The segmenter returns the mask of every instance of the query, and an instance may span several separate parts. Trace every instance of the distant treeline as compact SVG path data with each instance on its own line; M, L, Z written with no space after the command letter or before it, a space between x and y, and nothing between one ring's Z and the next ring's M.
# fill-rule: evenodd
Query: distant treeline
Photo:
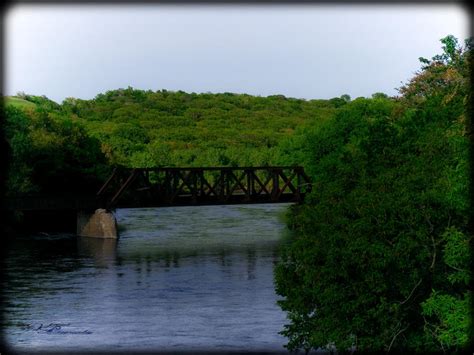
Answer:
M7 187L8 194L89 190L103 181L114 164L132 167L175 166L303 165L315 183L304 204L291 208L288 223L293 232L292 243L285 247L275 273L277 293L284 298L278 303L288 314L289 322L282 333L288 337L290 350L319 348L381 352L396 351L425 352L462 350L472 339L470 244L473 237L467 226L473 212L469 197L469 106L472 100L469 81L472 58L472 41L460 45L452 35L442 39L442 53L429 59L421 58L422 68L400 89L397 98L378 93L369 98L352 99L347 95L329 100L301 100L279 96L259 97L233 93L213 94L138 90L131 88L109 91L90 100L69 98L58 104L44 97L22 94L6 99L6 137L11 151Z

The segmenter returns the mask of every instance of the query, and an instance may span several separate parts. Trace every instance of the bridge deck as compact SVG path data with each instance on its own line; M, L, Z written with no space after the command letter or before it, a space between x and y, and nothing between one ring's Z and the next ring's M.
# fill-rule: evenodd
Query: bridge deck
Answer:
M197 168L159 168L122 170L116 169L99 191L97 196L102 199L104 206L110 209L119 206L161 206L218 204L258 203L301 202L306 192L310 191L311 187L310 179L304 172L303 167L295 167L281 166L279 167L219 167Z
M57 197L31 196L8 199L4 202L8 210L93 210L97 208L113 209L118 208L211 205L269 203L301 202L304 198L305 194L311 190L311 182L302 167L279 166L275 167L235 167L179 168L175 167L165 168L130 169L116 168L95 196L69 196Z

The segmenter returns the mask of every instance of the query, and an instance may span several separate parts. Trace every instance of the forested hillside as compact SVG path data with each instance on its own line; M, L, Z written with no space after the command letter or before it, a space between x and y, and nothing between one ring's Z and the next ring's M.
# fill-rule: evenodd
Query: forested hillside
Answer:
M109 91L91 100L69 98L58 104L45 97L23 94L6 100L7 126L7 137L12 150L12 166L9 177L9 192L27 192L44 190L47 180L53 182L52 175L75 175L75 167L84 172L104 178L102 165L121 165L129 167L186 166L258 166L276 164L279 153L279 145L294 134L295 130L303 130L330 119L339 107L347 103L348 95L330 100L300 100L280 96L260 97L227 93L221 94L202 94L161 91L154 92L130 88Z
M103 143L103 150L112 162L135 167L164 166L217 166L258 165L271 164L275 155L278 143L285 137L291 136L296 127L306 126L313 122L331 116L338 101L305 101L278 96L268 97L257 97L227 93L221 94L190 94L183 92L168 92L164 90L156 92L129 89L110 91L89 101L66 99L62 106L63 111L78 119L85 125L92 136L97 138Z

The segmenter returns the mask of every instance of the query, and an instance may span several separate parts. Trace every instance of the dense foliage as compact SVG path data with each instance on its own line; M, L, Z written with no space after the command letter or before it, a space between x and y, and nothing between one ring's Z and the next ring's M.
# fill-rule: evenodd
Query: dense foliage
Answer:
M94 176L104 181L104 162L110 166L119 165L130 167L183 166L258 166L274 164L279 150L278 146L282 140L292 136L296 127L306 127L332 116L336 109L347 103L348 95L328 100L299 100L282 96L258 97L228 93L220 94L199 94L161 90L156 92L129 88L101 93L91 100L67 98L60 105L43 96L37 96L20 93L15 97L6 98L6 136L11 149L11 155L7 189L9 194L43 191L52 191L51 186L63 186L66 190L68 183L80 183L72 178L88 175L91 182ZM86 188L88 181L82 181L80 185ZM95 190L89 185L89 192Z
M160 91L145 91L130 88L105 92L92 100L66 99L62 106L63 110L82 122L91 134L102 142L102 148L112 163L136 167L165 166L243 166L272 164L277 151L277 147L280 140L291 135L297 126L303 126L333 113L336 105L330 101L318 100L309 101L286 98L282 96L258 97L228 93L220 94L197 94L193 93Z
M57 194L89 192L104 180L107 169L105 157L100 150L100 145L97 140L89 136L84 128L76 122L53 111L47 111L44 106L32 107L21 104L26 110L18 108L13 105L6 105L4 111L6 115L5 128L5 134L10 150L9 162L6 186L6 195L37 194Z
M276 272L277 292L285 298L279 304L288 312L290 321L283 333L289 337L288 349L307 349L335 346L339 351L355 347L360 350L381 351L399 350L428 351L460 349L468 343L470 299L469 243L472 237L467 230L469 214L469 141L466 131L466 108L469 93L468 66L470 46L460 47L455 38L448 36L443 41L444 55L422 60L424 67L409 83L400 89L401 97L392 100L379 96L369 99L357 99L341 108L334 118L308 132L303 132L285 145L283 161L293 162L295 158L304 160L315 182L312 192L305 205L294 208L291 221L295 234L293 243L286 250Z

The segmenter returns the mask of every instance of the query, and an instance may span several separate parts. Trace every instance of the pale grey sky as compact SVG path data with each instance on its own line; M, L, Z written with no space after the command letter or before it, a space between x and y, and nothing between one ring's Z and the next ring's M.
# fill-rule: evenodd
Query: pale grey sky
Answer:
M265 96L276 94L306 99L327 98L348 94L353 98L383 92L391 95L420 68L418 57L431 57L441 51L440 38L452 33L462 41L469 35L469 15L460 5L293 5L267 6L229 5L223 6L201 5L53 5L14 5L4 15L5 30L4 55L5 65L4 95L13 95L20 91L37 95L45 95L59 103L66 97L89 99L104 91L131 86L138 89L167 90L193 92L231 92Z

